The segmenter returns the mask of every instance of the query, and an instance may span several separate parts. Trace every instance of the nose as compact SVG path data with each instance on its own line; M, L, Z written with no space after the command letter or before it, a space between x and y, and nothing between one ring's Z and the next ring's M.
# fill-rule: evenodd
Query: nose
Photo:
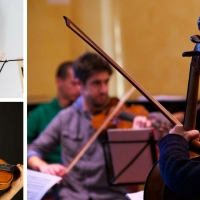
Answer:
M108 85L104 83L102 83L100 88L100 92L103 94L107 93L108 89Z

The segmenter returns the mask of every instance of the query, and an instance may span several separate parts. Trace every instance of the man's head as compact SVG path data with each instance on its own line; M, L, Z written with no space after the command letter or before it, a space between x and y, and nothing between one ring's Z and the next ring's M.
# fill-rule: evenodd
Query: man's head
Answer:
M63 102L68 101L69 103L69 104L75 100L80 94L80 87L77 83L75 79L74 72L72 65L72 62L64 62L59 65L59 66L56 73L56 81L58 92L58 99L62 101Z
M92 106L101 107L106 101L108 97L108 84L110 77L112 73L112 69L108 62L103 59L100 55L94 53L88 52L87 52L77 59L73 64L75 72L75 76L79 79L82 89L81 91L87 103L91 105Z

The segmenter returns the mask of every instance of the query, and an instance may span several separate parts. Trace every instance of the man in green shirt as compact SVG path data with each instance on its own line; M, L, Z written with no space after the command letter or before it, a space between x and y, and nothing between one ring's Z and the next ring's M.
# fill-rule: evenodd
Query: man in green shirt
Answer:
M39 105L28 114L27 125L27 140L28 144L29 144L40 135L40 134L46 127L49 123L57 114L60 110L69 106L80 94L80 88L78 84L77 84L74 76L74 72L72 66L72 62L65 62L61 64L60 65L57 70L56 75L57 95L51 102ZM60 163L61 162L60 153L60 146L57 146L50 155L46 157L45 161L50 164Z

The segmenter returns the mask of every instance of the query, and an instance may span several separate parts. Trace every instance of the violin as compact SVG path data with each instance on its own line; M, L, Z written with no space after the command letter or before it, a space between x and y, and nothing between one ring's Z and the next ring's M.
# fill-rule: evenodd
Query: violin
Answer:
M143 116L150 120L151 122L151 126L155 129L159 131L159 133L163 133L168 131L172 128L171 124L166 121L166 120L158 118L157 117L155 113L153 115L148 112L146 108L142 105L133 105L129 106L123 105L119 110L117 113L106 126L105 130L102 131L101 135L102 135L106 134L108 129L112 128L125 129L132 128L133 126L133 121L136 116ZM91 126L95 129L101 128L100 127L107 117L112 111L116 106L119 101L117 97L111 97L107 102L107 103L101 111L94 115L91 121Z
M105 129L105 131L110 128L131 128L134 117L137 115L148 117L149 113L144 106L140 105L132 105L128 107L124 103L115 116L110 121ZM119 101L119 99L115 97L112 97L108 99L107 103L101 111L93 116L91 123L92 127L96 129L100 128L100 127L107 117L114 109Z
M14 165L9 164L3 160L1 158L0 160L0 190L4 190L8 188L16 175L16 172L19 172L17 167Z

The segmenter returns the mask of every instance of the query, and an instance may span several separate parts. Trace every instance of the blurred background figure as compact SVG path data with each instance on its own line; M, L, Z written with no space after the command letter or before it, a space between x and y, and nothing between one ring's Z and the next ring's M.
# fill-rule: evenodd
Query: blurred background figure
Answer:
M27 140L28 144L29 144L40 135L40 134L46 127L49 123L57 114L60 110L69 106L80 94L80 88L78 84L75 79L72 64L72 62L64 62L59 65L59 66L56 73L56 79L57 93L56 97L54 97L52 101L48 103L42 104L33 109L28 115L27 124ZM59 145L45 158L45 162L46 162L50 164L61 163L60 150L60 145ZM54 196L56 192L55 193L53 188L52 191L47 194L47 196Z

